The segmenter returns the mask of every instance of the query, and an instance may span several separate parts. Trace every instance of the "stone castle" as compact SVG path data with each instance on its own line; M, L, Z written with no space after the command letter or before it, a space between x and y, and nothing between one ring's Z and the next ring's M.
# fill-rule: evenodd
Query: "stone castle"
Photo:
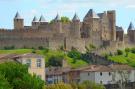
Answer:
M90 44L94 45L98 48L102 47L115 46L119 44L123 44L125 40L124 39L124 32L122 28L123 27L120 27L116 26L116 14L115 10L108 11L104 11L106 12L96 14L92 9L90 9L84 18L82 22L80 20L76 13L71 22L69 22L65 23L61 22L61 17L57 14L56 18L54 19L52 23L46 21L44 17L42 15L38 21L36 17L34 17L34 18L31 26L24 26L24 20L19 14L19 13L16 14L14 20L14 29L0 29L0 48L2 48L10 46L14 46L17 48L22 48L26 47L29 48L33 48L31 47L37 48L40 46L46 47L52 49L58 49L61 47L62 47L67 50L69 50L73 48L73 47L77 49L82 52L85 51L85 47L90 45ZM135 32L132 23L131 23L129 27L128 34L128 38L130 42L135 41Z

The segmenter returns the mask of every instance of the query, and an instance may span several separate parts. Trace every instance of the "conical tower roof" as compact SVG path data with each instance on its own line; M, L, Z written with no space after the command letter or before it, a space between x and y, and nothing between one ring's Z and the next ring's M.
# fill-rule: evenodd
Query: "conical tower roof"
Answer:
M61 17L59 15L58 13L54 20L56 21L60 21L61 19Z
M99 18L99 16L92 10L94 9L90 9L86 15L85 18L91 17L94 18Z
M45 19L43 15L42 14L39 20L39 22L45 22Z
M80 20L77 14L75 13L74 17L73 17L72 21L75 21Z
M128 28L128 30L135 30L134 26L132 22L130 22L130 24Z
M35 15L32 22L38 22L38 19L36 17Z
M19 13L17 12L14 18L15 19L22 19Z

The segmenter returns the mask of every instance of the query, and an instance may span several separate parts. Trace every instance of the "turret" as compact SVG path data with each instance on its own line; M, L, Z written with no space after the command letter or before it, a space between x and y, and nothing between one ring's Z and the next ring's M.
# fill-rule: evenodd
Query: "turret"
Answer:
M55 29L57 33L62 33L62 26L61 17L59 15L58 13L54 20L54 27L55 25L54 31Z
M109 20L109 23L111 31L111 39L112 41L116 41L116 13L113 9L112 11L107 11L107 15Z
M128 28L128 32L130 30L135 30L134 26L132 22L130 22L130 24Z
M80 20L76 13L75 13L74 17L73 17L71 26L72 28L70 32L71 36L76 38L80 38L81 37L80 30Z
M95 12L93 9L90 9L84 18L83 27L83 28L85 31L84 32L86 36L92 39L95 39L95 36L92 35L97 35L96 38L96 39L100 39L102 37L98 37L100 36L99 33L100 29L101 31L100 26L100 18Z
M93 19L99 19L99 17L95 12L93 9L90 9L84 18L84 20L88 20L92 18Z
M39 23L38 19L35 17L37 16L35 16L32 21L32 28L34 29L38 29Z
M21 17L18 12L17 12L14 18L14 29L17 30L22 30L24 27L24 19L22 18Z
M129 26L127 32L128 30L128 38L130 42L135 42L135 30L134 26L132 22L130 22Z
M48 21L47 23L43 15L42 14L39 20L40 25L47 25L48 23Z

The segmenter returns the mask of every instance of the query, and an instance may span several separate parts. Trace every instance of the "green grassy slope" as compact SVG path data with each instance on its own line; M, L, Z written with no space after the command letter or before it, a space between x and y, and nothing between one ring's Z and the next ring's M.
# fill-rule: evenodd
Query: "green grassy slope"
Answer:
M108 59L115 62L125 64L127 64L131 66L135 67L135 54L130 52L129 52L127 57L125 53L125 52L121 55L109 56Z
M73 64L73 59L67 56L67 54L66 54L62 51L56 50L58 51L50 50L47 52L44 51L46 50L35 50L37 54L43 55L45 57L46 63L47 63L50 57L55 56L63 56L64 59L66 59L69 65L74 68L78 68L79 67L89 65L83 60L78 60L74 63ZM13 53L18 54L31 53L32 53L33 49L14 49L12 50L0 50L0 54L8 54Z

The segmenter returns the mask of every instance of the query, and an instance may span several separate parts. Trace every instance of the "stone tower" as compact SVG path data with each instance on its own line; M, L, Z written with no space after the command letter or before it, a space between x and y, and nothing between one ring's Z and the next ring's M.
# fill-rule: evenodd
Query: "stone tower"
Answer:
M112 41L116 41L116 13L113 9L112 11L107 11L107 15L109 19L109 21L111 32L111 39Z
M24 27L24 19L22 18L21 17L18 12L17 12L14 19L14 29L17 30L22 30Z
M33 19L32 24L32 28L34 29L38 29L39 23L38 18L37 20L36 15Z
M110 35L111 32L109 31L111 31L109 27L109 23L108 25L109 22L106 11L102 12L104 13L99 13L98 15L100 18L100 22L101 36L102 40L105 41L111 40Z
M71 29L70 33L72 37L76 38L80 38L81 37L80 30L80 20L76 13L75 13L74 17L73 17L71 25Z
M61 18L58 13L54 20L54 25L55 29L54 27L55 31L55 32L60 33L62 33L62 25Z
M135 29L133 23L131 22L129 26L127 32L128 30L128 37L130 38L128 38L130 42L135 42Z
M88 34L90 37L91 39L95 33L95 37L97 33L98 34L97 32L100 30L99 27L99 23L100 19L98 15L92 10L94 9L90 9L84 18L84 24L85 28L84 29L88 30L86 29L90 30L85 32L88 32Z

